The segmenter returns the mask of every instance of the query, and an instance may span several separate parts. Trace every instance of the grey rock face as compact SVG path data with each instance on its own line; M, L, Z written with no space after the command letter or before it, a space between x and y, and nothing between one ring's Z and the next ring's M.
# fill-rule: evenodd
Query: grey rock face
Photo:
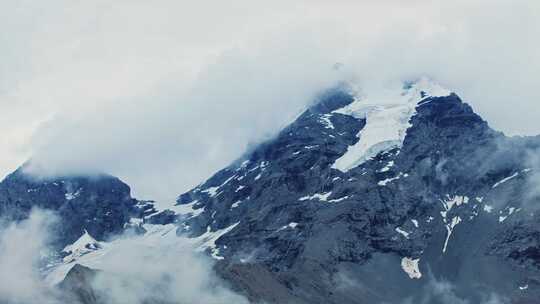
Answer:
M540 169L529 164L530 155L539 152L540 138L509 138L495 131L455 94L444 97L425 97L417 106L402 147L386 150L345 173L331 167L358 140L357 135L368 122L364 119L332 112L351 103L353 97L341 92L333 92L305 112L272 140L263 144L237 162L217 173L203 184L179 197L178 204L191 204L202 213L186 218L183 232L195 236L236 226L216 241L217 251L223 258L218 268L223 275L253 299L277 303L399 303L403 301L443 303L449 298L477 304L497 296L509 303L525 302L540 298L540 250L539 243L540 227L536 210L540 203L539 196L530 195L531 178ZM421 277L409 277L411 262L416 260Z
M106 175L91 177L56 177L52 179L37 179L24 173L22 168L7 177L0 185L0 216L5 219L19 221L27 218L33 208L54 211L58 217L58 221L53 227L52 235L57 238L52 242L61 248L66 245L72 243L87 231L98 240L103 240L109 236L122 232L131 217L140 218L147 214L155 212L152 203L133 199L130 194L130 187L117 178Z
M92 285L98 272L82 265L76 264L68 273L63 281L58 286L59 290L63 291L60 301L68 303L93 304L102 303L100 296L94 289Z

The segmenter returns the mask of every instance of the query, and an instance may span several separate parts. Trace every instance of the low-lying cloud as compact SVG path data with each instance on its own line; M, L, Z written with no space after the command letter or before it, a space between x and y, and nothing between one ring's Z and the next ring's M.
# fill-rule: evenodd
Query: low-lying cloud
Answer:
M55 299L54 293L43 281L39 272L40 265L43 261L42 257L47 255L48 241L49 240L47 232L50 226L54 221L54 217L52 214L40 211L35 211L30 214L29 219L19 223L13 223L7 224L0 228L0 303L27 304L34 303L36 299L40 299L40 303L50 304L57 303Z
M183 303L224 304L230 303L247 304L248 302L244 297L236 294L226 287L222 281L215 275L212 268L213 262L207 257L195 253L195 249L187 239L179 237L177 242L172 246L152 244L150 246L141 237L131 236L100 259L100 268L104 270L97 275L93 283L93 288L99 292L108 303Z
M5 173L32 156L35 174L76 173L102 170L122 177L132 184L137 195L168 201L236 158L250 145L273 135L309 103L317 93L342 81L353 82L365 92L372 95L398 82L426 75L455 90L496 128L510 134L540 134L536 115L540 110L537 82L540 65L540 3L534 0L502 1L392 1L275 1L264 4L242 0L227 3L175 1L96 1L85 3L55 0L44 3L13 1L3 2L0 14L3 31L0 42L0 100L3 136L0 140L0 168ZM339 70L332 68L337 61L343 65Z
M80 264L100 270L91 280L90 285L82 288L91 288L101 303L156 303L247 304L248 300L230 290L213 270L214 261L201 253L197 253L193 240L176 236L173 229L172 234L166 237L147 237L128 233L116 237L114 241L105 245L106 253L88 260L91 265ZM0 303L29 304L42 303L49 304L72 303L77 298L54 286L48 285L42 266L49 255L48 245L54 213L34 210L28 219L18 223L11 223L0 230L0 295ZM74 284L79 287L82 281Z

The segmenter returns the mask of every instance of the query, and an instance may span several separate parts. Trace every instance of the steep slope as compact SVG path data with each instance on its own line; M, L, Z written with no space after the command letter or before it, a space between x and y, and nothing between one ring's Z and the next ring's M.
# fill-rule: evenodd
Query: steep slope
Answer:
M540 298L538 245L539 225L535 206L539 206L539 196L530 195L531 178L537 171L528 161L531 153L537 153L540 143L539 138L509 138L493 130L457 96L426 80L407 85L395 98L380 102L357 99L341 91L334 91L324 96L274 139L262 145L236 163L216 174L204 183L179 197L178 203L185 216L181 232L197 237L210 233L220 234L208 250L220 263L218 268L224 276L253 299L277 303L399 303L404 300L417 301L428 299L429 303L444 303L448 297L479 303L499 294L514 303ZM437 284L447 286L443 293L432 292Z
M15 220L25 219L33 207L56 211L60 222L56 227L57 245L62 258L46 270L47 281L65 291L71 302L103 303L91 282L96 272L109 276L101 258L127 247L170 250L187 247L205 252L216 261L215 270L238 291L256 303L537 303L540 296L540 194L538 190L540 137L509 138L494 130L455 94L424 78L378 100L354 95L340 89L329 91L271 140L262 144L194 189L180 195L174 209L157 212L151 203L131 198L129 187L116 178L105 175L97 177L71 177L37 180L18 170L0 184L0 215ZM109 236L134 228L140 236L107 240ZM189 241L176 236L190 236Z

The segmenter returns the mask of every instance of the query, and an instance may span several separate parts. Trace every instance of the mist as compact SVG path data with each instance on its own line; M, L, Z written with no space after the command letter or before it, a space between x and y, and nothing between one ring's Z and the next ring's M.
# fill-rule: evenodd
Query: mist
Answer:
M104 171L119 176L132 186L137 197L156 199L167 206L180 193L199 183L214 172L242 155L247 148L272 136L288 123L321 92L343 82L352 84L368 96L375 96L403 81L427 76L456 92L496 129L511 135L530 135L540 133L536 115L540 110L538 84L540 63L540 2L531 0L505 1L396 1L307 1L262 3L244 0L225 3L174 1L127 1L78 3L62 0L53 0L46 3L27 1L3 1L0 11L0 24L7 30L0 34L0 104L2 111L0 123L5 135L0 140L0 170L4 175L32 157L31 172L36 175L79 174Z
M53 290L43 283L39 269L44 256L47 256L48 240L49 240L48 229L53 222L55 217L51 214L43 211L34 210L30 215L29 219L18 223L13 223L0 227L0 283L0 302L4 303L25 304L34 303L36 299L40 299L40 303L50 304L57 303Z
M94 279L92 286L108 303L146 303L150 302L165 303L194 303L215 304L236 303L240 304L248 302L244 297L236 294L226 287L212 270L214 262L208 257L196 252L192 241L181 237L174 236L175 240L171 242L160 240L160 244L148 242L148 238L130 235L114 242L114 250L100 257L98 268L102 270Z
M92 256L84 257L74 262L98 271L88 287L105 303L186 303L219 304L234 303L239 304L250 303L244 297L233 292L215 273L213 269L215 261L201 252L196 251L196 241L176 235L174 226L170 225L144 235L135 235L129 232L112 237L107 243L103 243L102 253ZM3 227L0 232L0 303L23 304L40 303L53 304L76 301L72 297L56 285L51 285L44 267L46 263L54 263L47 258L52 257L49 247L49 241L53 235L52 225L57 217L53 213L34 209L28 219L18 223L12 223Z

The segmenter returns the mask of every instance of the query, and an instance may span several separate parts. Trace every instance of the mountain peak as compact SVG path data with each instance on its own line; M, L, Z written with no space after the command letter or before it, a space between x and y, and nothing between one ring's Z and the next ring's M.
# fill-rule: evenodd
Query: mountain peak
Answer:
M99 249L103 246L94 238L90 235L85 228L83 235L76 241L72 244L65 247L63 250L63 252L69 255L64 258L65 263L75 259L80 257L88 253Z
M360 140L355 144L349 147L346 153L336 160L332 167L344 172L356 167L365 161L375 156L383 151L402 147L407 131L411 126L410 120L416 113L416 107L429 99L448 96L451 92L427 78L423 77L416 81L406 84L401 92L397 91L386 92L383 96L372 97L368 94L364 97L357 97L354 101L343 107L332 112L356 117L365 120L365 125L359 132L357 136Z
M539 242L528 240L539 234L537 213L527 208L538 200L525 194L533 173L540 169L526 166L527 147L540 146L538 139L512 140L490 129L486 122L455 94L425 77L392 90L354 94L343 88L328 91L274 138L262 144L190 191L180 195L174 208L156 214L144 212L149 204L131 199L130 195L109 196L118 192L112 183L80 188L75 180L69 180L70 189L50 180L35 184L18 181L8 189L0 182L0 208L43 203L41 199L54 196L61 204L48 204L63 213L71 233L66 252L83 252L82 258L67 258L67 263L51 272L50 278L63 278L65 271L75 263L94 268L104 250L116 250L102 239L108 232L124 232L126 225L139 225L145 236L164 246L178 235L191 236L198 249L216 260L216 270L238 290L245 291L251 298L272 303L397 303L405 299L415 302L425 301L422 291L432 288L433 281L442 278L452 283L469 302L481 303L485 292L528 293L535 299L540 296L540 285L532 283L540 272L538 258ZM527 267L532 275L527 279L518 267ZM475 288L477 282L485 282L485 290ZM282 292L278 301L271 295L277 290ZM348 282L353 288L343 289L344 280ZM99 194L97 201L87 194ZM378 280L365 280L372 277L382 278ZM101 244L104 248L92 251ZM401 286L391 290L387 286Z

